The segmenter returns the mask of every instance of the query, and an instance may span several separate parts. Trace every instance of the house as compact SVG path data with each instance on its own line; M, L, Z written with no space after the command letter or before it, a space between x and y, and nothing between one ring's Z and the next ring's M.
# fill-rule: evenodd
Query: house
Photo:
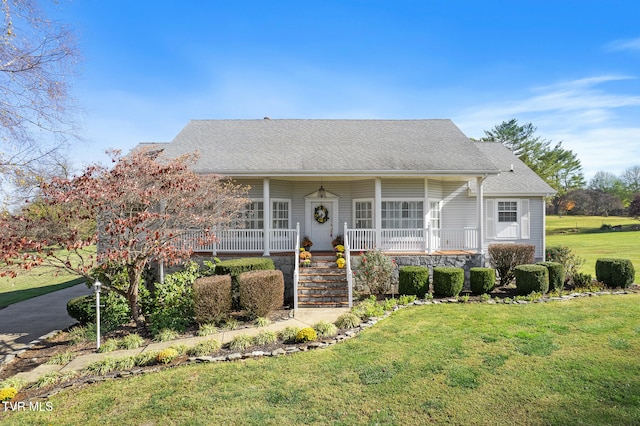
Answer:
M555 191L500 143L473 142L452 121L444 119L414 120L265 120L193 120L171 142L159 145L170 158L196 151L201 155L194 167L196 172L221 174L251 187L245 223L237 229L218 230L218 242L208 247L193 247L197 251L225 255L259 254L273 257L288 277L288 296L298 301L297 285L301 273L295 257L302 237L309 236L316 252L330 251L336 235L344 236L348 257L375 246L394 256L399 264L457 264L467 267L484 265L488 244L498 242L535 244L535 258L543 259L545 243L545 198ZM348 258L347 275L351 302L351 267L357 260Z

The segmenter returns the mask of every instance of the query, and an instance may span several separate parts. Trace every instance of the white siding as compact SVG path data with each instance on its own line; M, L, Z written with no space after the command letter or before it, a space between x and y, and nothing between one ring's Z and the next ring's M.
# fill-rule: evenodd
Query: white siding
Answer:
M442 209L442 228L452 228L477 227L476 197L468 197L467 184L466 182L445 182L443 185L443 193L444 193Z
M508 243L531 244L536 246L535 256L536 260L542 260L544 257L543 249L545 237L544 220L544 200L541 196L534 198L520 198L520 209L519 216L524 212L522 206L528 204L528 218L529 238L499 239L492 237L488 231L484 243L485 252L490 244L499 243ZM489 222L491 218L490 213L494 211L496 203L496 199L485 196L485 201L487 228L489 231L490 226ZM521 219L520 226L526 225ZM526 230L523 237L527 237ZM513 200L518 198L509 198Z
M424 179L382 179L382 198L424 198Z

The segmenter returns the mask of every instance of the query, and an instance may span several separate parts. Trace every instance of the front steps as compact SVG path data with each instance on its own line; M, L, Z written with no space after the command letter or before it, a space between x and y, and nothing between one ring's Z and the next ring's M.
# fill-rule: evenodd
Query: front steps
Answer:
M307 267L300 266L299 272L298 289L298 308L321 307L348 307L349 303L348 298L348 287L346 273L346 269L340 269L336 265L334 256L313 256L311 266Z

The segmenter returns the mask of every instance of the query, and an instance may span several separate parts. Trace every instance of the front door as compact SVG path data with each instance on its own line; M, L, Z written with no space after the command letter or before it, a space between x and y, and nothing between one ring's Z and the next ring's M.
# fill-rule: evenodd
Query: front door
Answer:
M310 204L310 217L311 217L309 237L313 243L312 250L321 251L329 251L333 249L331 243L334 238L334 222L335 217L334 200L326 200L312 201Z

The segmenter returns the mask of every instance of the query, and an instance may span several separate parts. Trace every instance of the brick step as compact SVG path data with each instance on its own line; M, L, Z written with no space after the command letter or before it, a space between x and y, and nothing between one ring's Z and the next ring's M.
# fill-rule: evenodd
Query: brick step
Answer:
M325 288L313 287L298 287L298 293L300 297L301 295L308 296L314 296L331 295L335 295L347 297L348 295L348 289L344 288L329 288L323 287Z
M348 301L342 302L303 302L299 301L297 305L301 308L326 308L333 307L337 308L344 307L348 307Z
M313 274L315 275L307 275L299 277L299 282L338 282L345 283L347 282L346 277L342 276L323 275L319 275Z

